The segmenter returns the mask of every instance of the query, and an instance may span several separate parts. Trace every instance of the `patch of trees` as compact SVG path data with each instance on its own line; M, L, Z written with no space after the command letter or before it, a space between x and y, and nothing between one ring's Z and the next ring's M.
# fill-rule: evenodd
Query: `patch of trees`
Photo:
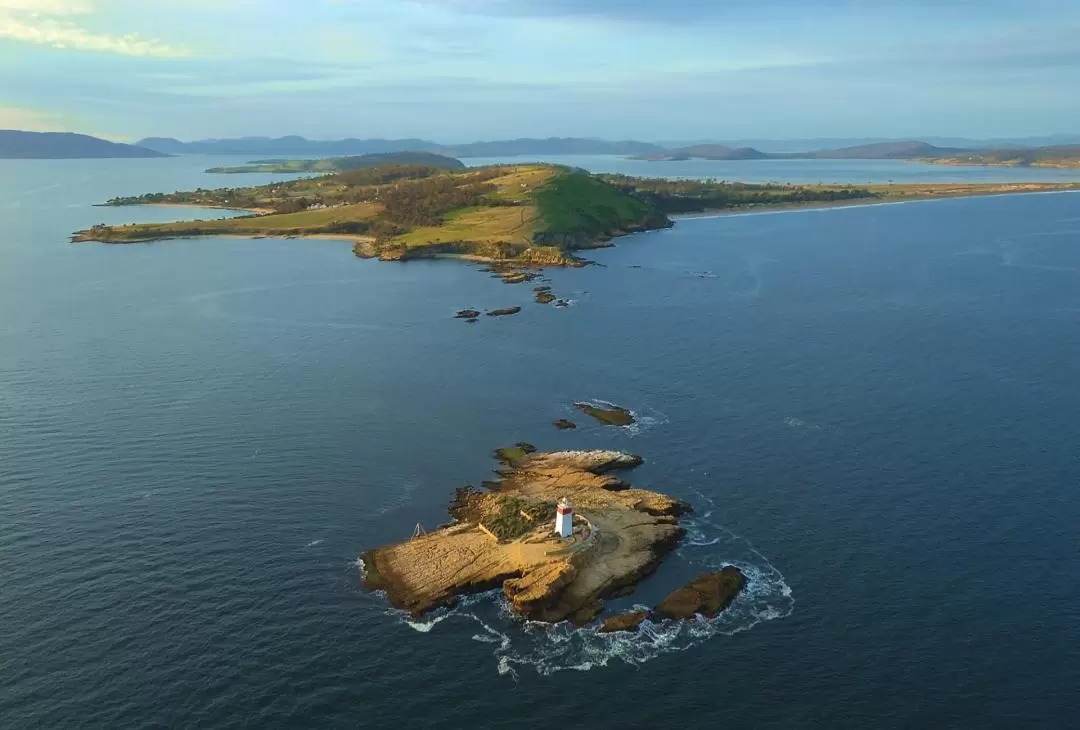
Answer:
M762 205L790 204L812 202L827 202L876 197L880 197L866 188L844 187L812 187L784 184L754 184L709 180L676 180L636 178L620 175L606 175L605 179L625 192L651 203L666 213L684 213Z
M355 186L383 185L402 180L410 180L425 179L446 171L440 168L426 165L388 165L378 167L353 169L338 173L331 177L342 185Z
M433 226L441 224L445 214L456 209L481 205L485 202L485 197L496 189L493 185L482 182L462 185L460 178L446 177L398 183L381 194L378 198L384 207L383 218L393 223L408 227Z

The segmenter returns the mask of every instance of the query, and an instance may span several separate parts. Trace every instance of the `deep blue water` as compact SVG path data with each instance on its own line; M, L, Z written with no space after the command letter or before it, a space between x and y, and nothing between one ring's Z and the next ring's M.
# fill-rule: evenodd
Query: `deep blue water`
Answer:
M95 222L175 218L176 210L90 208L111 195L209 185L198 159L0 164L0 728L229 727L542 727L576 718L598 727L624 726L1065 728L1075 725L1080 678L1079 413L1080 195L1035 195L689 220L671 230L628 238L593 257L603 266L548 273L557 292L576 303L566 311L532 304L530 287L509 287L457 262L376 263L354 259L346 242L215 239L127 246L69 245L67 233ZM492 447L524 439L543 447L619 447L647 457L631 481L687 499L698 507L689 542L624 604L649 603L699 570L734 561L751 573L753 589L715 623L629 638L521 627L490 597L411 625L359 587L358 553L443 520L452 488L487 477ZM591 426L560 434L549 425L588 397L625 404L643 417L635 432ZM524 305L521 315L467 325L449 319L457 308Z

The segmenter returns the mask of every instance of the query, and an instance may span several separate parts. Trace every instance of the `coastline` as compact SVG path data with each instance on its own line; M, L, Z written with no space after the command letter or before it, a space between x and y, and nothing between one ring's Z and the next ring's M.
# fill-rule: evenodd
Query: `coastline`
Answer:
M114 205L106 203L93 204L93 207L106 207L115 208L138 207L161 207L224 210L242 213L261 215L273 214L274 210L267 208L239 208L207 204L189 203L179 203L155 202L153 203L135 203L119 205Z
M1029 195L1080 193L1080 182L1074 183L1019 183L1015 185L1051 186L1052 189L987 191L983 190L945 194L928 194L905 196L895 196L871 199L859 199L802 204L784 205L771 205L734 209L705 211L694 213L670 214L670 219L675 221L782 213L789 213L832 210L857 207L868 207L939 201L961 198L974 198Z

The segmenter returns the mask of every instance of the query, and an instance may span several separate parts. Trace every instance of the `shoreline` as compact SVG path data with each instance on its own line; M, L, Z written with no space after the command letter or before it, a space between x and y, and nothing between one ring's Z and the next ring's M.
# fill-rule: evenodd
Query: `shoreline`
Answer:
M268 215L274 213L273 209L265 208L239 208L207 204L189 203L176 203L154 202L152 203L134 203L118 205L114 205L106 203L94 204L93 207L125 208L134 207L156 207L187 208L217 210L225 210L240 213L260 215Z
M758 207L722 210L705 211L694 213L670 214L669 218L674 221L771 214L834 210L858 207L869 207L941 201L963 198L982 198L1006 196L1038 195L1080 193L1080 182L1074 183L1045 183L1054 186L1071 186L1060 189L1030 190L974 191L965 193L912 195L907 197L896 196L871 199L860 199L791 205L763 205ZM1032 183L1017 183L1021 185L1032 185Z
M357 236L353 234L333 234L325 233L286 235L223 233L216 233L191 236L174 236L124 240L104 240L89 238L77 238L77 234L73 238L72 243L97 243L107 245L119 245L138 244L182 240L208 239L217 238L260 240L265 239L288 240L310 239L315 240L331 240L354 245L361 242L375 242L374 237Z

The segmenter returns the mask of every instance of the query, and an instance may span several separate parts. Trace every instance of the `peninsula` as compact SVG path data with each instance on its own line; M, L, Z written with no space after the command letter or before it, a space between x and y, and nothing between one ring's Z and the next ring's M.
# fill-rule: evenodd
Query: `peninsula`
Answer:
M614 451L562 451L539 453L528 443L496 452L504 465L498 481L486 483L484 492L470 487L459 489L449 511L455 521L428 534L418 529L412 539L362 553L367 589L384 591L392 604L416 616L453 603L459 595L500 588L515 612L527 619L552 623L567 620L578 626L590 623L603 612L605 598L628 595L643 578L651 574L685 534L677 518L691 509L689 504L663 494L634 488L612 474L641 465L642 458ZM733 599L746 582L737 568L728 567L721 581L698 580L693 596L681 588L656 608L657 618L691 618L698 612L713 616ZM635 629L646 614L618 625L604 630Z
M1052 146L1029 148L1006 148L977 151L965 150L949 155L939 155L918 160L934 164L965 166L994 166L1060 168L1080 168L1080 145L1058 145Z
M613 238L641 231L671 227L672 215L856 204L963 196L1080 189L1080 183L901 184L869 186L764 184L643 178L596 174L558 165L530 164L447 170L429 165L395 165L356 169L254 187L151 194L111 199L106 205L185 205L248 211L250 215L218 220L108 226L100 224L74 234L73 242L131 243L198 236L323 237L352 239L357 256L392 261L453 255L516 265L581 265L575 251L608 246Z

